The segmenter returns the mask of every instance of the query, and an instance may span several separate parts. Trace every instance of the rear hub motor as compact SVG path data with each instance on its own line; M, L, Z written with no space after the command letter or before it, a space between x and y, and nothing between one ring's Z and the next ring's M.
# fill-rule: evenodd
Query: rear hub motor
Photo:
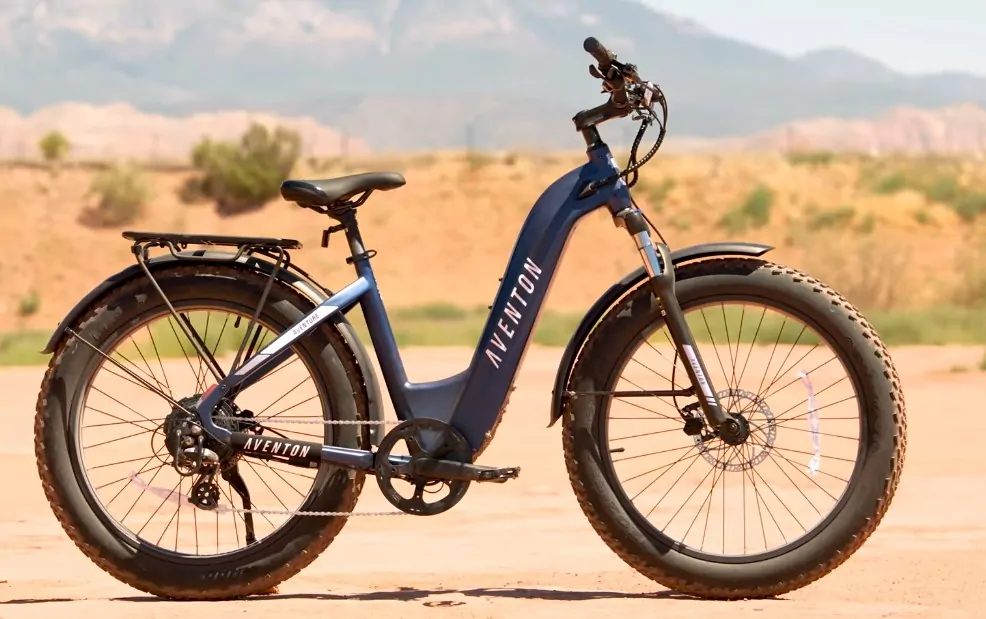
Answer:
M165 419L161 429L167 451L172 459L172 464L179 473L186 476L198 473L203 466L217 465L230 459L235 453L230 447L214 439L204 432L195 413L199 395L194 395L179 400ZM233 432L253 431L259 435L263 429L252 421L253 413L247 410L241 410L234 404L223 400L215 410L214 419L217 425Z

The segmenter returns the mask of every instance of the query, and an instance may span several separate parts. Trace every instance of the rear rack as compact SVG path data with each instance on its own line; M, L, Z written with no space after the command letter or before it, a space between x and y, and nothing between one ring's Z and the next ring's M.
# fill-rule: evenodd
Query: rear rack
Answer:
M275 262L257 307L252 316L244 338L240 345L232 366L237 369L241 360L249 358L253 355L260 329L253 333L260 313L280 271L291 268L289 249L301 249L302 245L298 240L263 237L248 237L202 234L188 234L130 231L125 231L121 234L125 239L133 241L132 251L140 267L164 302L182 330L203 360L217 383L227 377L211 352L192 327L186 316L179 314L154 277L148 265L148 251L152 246L165 248L178 260L214 260L220 262L237 262L243 255L259 254L274 258ZM238 248L234 254L207 258L205 249L187 250L188 245L228 246ZM251 335L253 340L247 348Z
M184 249L189 245L203 245L249 247L269 249L273 248L292 249L302 249L302 244L299 240L262 237L248 237L202 234L187 234L138 231L124 231L122 234L123 238L139 243L152 243L158 246L175 246Z

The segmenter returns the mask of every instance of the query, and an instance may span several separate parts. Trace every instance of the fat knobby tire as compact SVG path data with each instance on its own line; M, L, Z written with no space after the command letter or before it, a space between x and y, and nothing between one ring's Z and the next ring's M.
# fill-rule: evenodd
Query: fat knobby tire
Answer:
M795 270L756 259L730 258L699 261L677 269L677 295L683 307L727 294L762 298L802 316L805 322L827 337L859 384L857 393L865 420L861 454L862 464L848 490L850 496L826 528L803 544L784 553L751 563L733 564L699 559L675 550L667 539L637 525L618 499L603 463L607 445L600 445L599 422L607 415L602 396L566 398L563 413L563 447L570 481L581 508L596 532L621 559L646 577L677 592L709 599L761 598L779 595L805 586L828 574L849 558L876 529L895 495L905 455L906 437L905 405L898 376L887 350L872 327L852 304L822 283ZM647 281L625 296L594 328L581 352L568 383L568 391L610 390L637 337L661 320L659 306Z
M266 538L232 553L210 558L166 553L119 530L94 503L73 445L79 405L78 400L100 356L82 341L66 336L53 355L41 386L35 421L35 452L43 489L56 518L70 538L87 557L112 576L138 590L164 598L194 600L229 599L274 591L277 584L300 572L330 545L346 524L346 517L294 516ZM367 396L355 357L334 325L328 324L313 330L295 349L310 367L314 379L323 383L328 416L336 420L367 420ZM228 266L180 266L157 271L155 277L175 307L205 300L252 316L268 278L245 269ZM95 303L76 324L68 326L99 348L166 308L148 279L142 276L113 289ZM357 502L366 475L322 464L306 502L298 508L303 510L352 512ZM274 282L260 319L282 332L314 307L312 302L284 283ZM334 445L369 449L369 432L366 425L331 426Z

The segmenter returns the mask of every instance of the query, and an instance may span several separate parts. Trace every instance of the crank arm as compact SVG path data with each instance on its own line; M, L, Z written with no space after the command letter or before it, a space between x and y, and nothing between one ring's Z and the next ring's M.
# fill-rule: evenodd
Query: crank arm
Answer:
M397 468L398 472L412 476L440 480L489 482L501 483L519 476L520 467L499 468L484 466L448 460L427 458L421 458Z

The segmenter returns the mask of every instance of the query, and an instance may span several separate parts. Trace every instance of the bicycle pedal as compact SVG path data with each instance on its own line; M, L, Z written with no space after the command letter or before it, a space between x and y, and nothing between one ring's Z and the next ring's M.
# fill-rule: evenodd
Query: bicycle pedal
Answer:
M486 482L493 483L504 483L509 480L519 478L520 467L510 467L506 468L495 468L485 469L479 472L476 481L480 483Z

